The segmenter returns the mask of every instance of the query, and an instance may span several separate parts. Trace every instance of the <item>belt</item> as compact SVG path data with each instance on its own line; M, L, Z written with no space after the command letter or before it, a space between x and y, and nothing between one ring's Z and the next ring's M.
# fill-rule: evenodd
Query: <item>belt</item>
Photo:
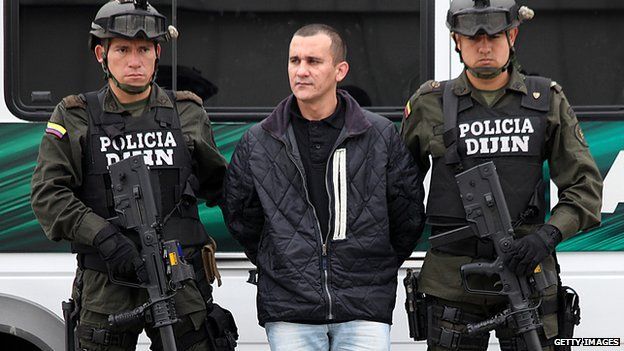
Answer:
M138 334L125 332L114 332L110 330L88 327L80 325L76 327L76 334L78 338L87 340L99 345L114 346L120 346L127 348L136 345Z

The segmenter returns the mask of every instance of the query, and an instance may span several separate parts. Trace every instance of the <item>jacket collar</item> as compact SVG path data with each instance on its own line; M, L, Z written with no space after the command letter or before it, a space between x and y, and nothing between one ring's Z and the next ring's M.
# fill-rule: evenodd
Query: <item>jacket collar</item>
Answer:
M285 137L291 122L291 117L290 112L291 104L296 103L296 98L292 94L279 103L270 115L261 122L261 127L275 137L280 139ZM337 93L344 98L345 104L345 120L344 127L347 137L364 133L369 128L372 126L371 122L365 117L363 109L359 105L348 93L338 88Z

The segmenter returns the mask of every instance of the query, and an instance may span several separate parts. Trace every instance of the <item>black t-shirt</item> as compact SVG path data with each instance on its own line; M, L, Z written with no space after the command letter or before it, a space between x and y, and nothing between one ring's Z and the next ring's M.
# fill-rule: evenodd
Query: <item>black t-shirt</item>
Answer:
M292 103L290 112L294 132L306 176L307 186L310 200L315 209L323 236L327 238L329 227L329 197L326 185L326 173L327 163L335 144L344 124L345 116L345 102L338 95L338 104L333 114L319 121L310 121L303 117L296 102Z

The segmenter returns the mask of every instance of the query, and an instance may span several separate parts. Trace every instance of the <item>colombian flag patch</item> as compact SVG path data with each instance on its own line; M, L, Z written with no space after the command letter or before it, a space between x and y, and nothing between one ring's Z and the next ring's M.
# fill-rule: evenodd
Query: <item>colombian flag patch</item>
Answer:
M59 139L62 139L63 137L66 133L66 129L61 125L52 122L48 122L47 124L46 133L54 136Z
M404 112L404 118L408 118L411 113L411 103L412 102L408 101L405 107Z

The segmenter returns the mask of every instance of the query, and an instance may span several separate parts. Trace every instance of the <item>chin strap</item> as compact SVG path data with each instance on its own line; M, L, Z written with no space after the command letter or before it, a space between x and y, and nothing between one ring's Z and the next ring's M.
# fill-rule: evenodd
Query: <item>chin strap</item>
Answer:
M111 78L117 87L126 93L132 95L136 95L140 94L144 92L150 87L153 82L153 78L148 84L141 86L135 86L127 84L123 84L118 81L111 73L109 77L110 78Z
M510 60L508 60L506 64L502 67L498 68L492 67L484 67L472 68L465 65L464 66L466 70L476 77L480 79L493 79L499 76L499 75L507 70L510 64Z

